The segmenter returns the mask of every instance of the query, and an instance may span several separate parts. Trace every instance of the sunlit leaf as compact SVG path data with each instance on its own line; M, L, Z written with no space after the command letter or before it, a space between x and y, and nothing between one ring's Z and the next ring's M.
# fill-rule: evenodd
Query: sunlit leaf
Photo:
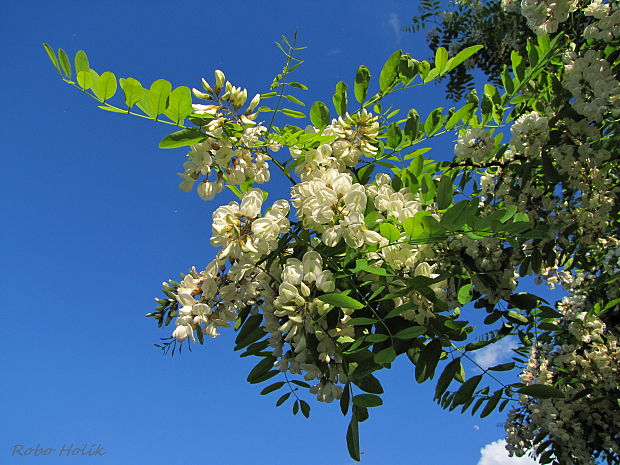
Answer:
M181 86L174 89L170 94L167 108L165 109L164 114L170 118L174 122L178 124L182 124L185 118L191 114L192 110L192 95L190 89L184 86Z
M354 92L356 100L360 103L364 102L366 98L369 84L370 76L370 72L367 67L362 65L358 69L355 77Z

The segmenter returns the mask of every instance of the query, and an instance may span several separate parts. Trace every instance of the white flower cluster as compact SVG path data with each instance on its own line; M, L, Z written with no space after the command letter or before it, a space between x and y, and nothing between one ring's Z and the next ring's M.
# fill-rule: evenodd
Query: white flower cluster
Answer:
M406 233L402 230L399 239L394 243L390 244L388 240L382 237L378 243L380 247L377 251L367 254L378 266L385 262L394 270L398 271L403 278L422 276L433 279L438 277L438 264L434 262L436 258L436 251L428 244L417 245L410 242ZM396 191L390 186L391 179L387 174L381 173L376 176L376 182L367 186L366 191L380 215L375 221L379 222L391 220L401 224L407 219L413 217L423 209L419 199L406 188ZM423 324L435 315L435 309L433 303L417 291L413 291L404 296L393 298L395 306L411 304L411 308L400 315L405 319L414 320L419 324ZM440 281L429 286L438 300L445 300L447 281ZM401 279L395 279L389 292L395 292L407 284ZM439 216L435 213L435 219L439 220ZM372 280L373 276L368 276L368 280Z
M514 268L518 261L515 256L510 256L502 245L502 240L494 237L487 237L477 240L460 235L449 242L448 246L451 254L460 260L466 255L475 268L472 274L472 282L477 290L484 295L487 301L491 303L497 303L501 299L508 299L517 286L518 273L516 273Z
M560 376L570 384L563 388L564 398L536 399L521 395L522 408L511 411L506 425L508 449L511 455L521 456L534 446L534 438L540 434L546 435L553 443L558 462L579 465L594 464L592 450L593 444L617 457L620 453L620 413L617 402L620 393L617 381L620 374L620 347L616 336L610 332L605 332L605 326L599 319L584 310L585 296L572 296L565 298L561 307L571 338L557 349L547 346L534 346L529 361L520 379L526 384L551 384Z
M239 115L238 111L247 101L247 90L238 88L226 81L223 72L215 71L216 83L214 90L203 78L203 85L207 93L193 89L195 95L200 98L214 102L208 105L193 104L194 114L207 116L203 128L207 139L193 146L187 155L188 159L184 164L184 172L179 174L183 180L179 187L185 191L191 191L195 182L203 176L197 191L203 200L210 200L223 189L224 183L239 185L248 179L252 179L258 183L266 183L270 178L268 161L270 159L261 143L261 135L267 130L264 126L255 122L258 113L252 113L260 100L259 94L253 98L244 114ZM242 129L238 132L225 131L225 128L233 122Z
M267 299L262 307L265 322L264 329L269 335L269 344L273 349L273 355L281 358L276 363L276 367L283 372L287 371L294 374L304 374L305 381L320 380L310 390L320 401L327 402L340 398L343 389L337 383L346 383L347 379L342 366L342 354L338 351L335 338L342 336L352 336L355 328L343 325L351 319L352 309L332 309L331 312L342 311L336 327L330 328L325 318L321 318L331 307L314 296L336 291L335 280L331 272L323 269L321 255L314 251L307 251L301 259L289 258L280 273L281 282L276 292L264 289L273 298ZM290 345L290 350L285 351L285 344Z
M322 131L322 135L335 138L330 142L322 144L313 149L303 150L297 147L290 147L291 156L295 159L303 157L303 161L294 169L303 182L322 176L325 171L334 169L340 172L345 172L347 167L355 167L362 156L375 157L379 149L376 147L379 128L378 118L365 110L353 115L348 114L335 120ZM308 126L305 133L313 133L318 132L316 128Z
M526 18L528 25L535 33L539 35L556 32L559 24L567 20L570 13L576 11L578 4L578 0L521 0L521 13Z
M602 40L608 42L615 38L620 37L620 5L616 2L603 3L603 0L592 0L590 4L583 10L586 16L590 16L596 19L594 23L587 26L584 31L584 38L591 39Z
M215 210L213 217L211 244L217 247L223 247L217 255L218 259L228 258L246 263L251 263L275 249L279 236L289 230L290 224L288 219L289 205L287 201L283 200L276 201L265 215L259 218L263 201L263 191L256 189L251 189L244 194L240 205L234 201Z
M390 176L384 173L381 173L376 176L376 182L367 186L366 189L368 196L372 198L376 210L382 214L384 219L392 218L401 223L407 218L410 218L423 209L418 197L413 195L409 189L403 188L397 192L392 189Z
M620 117L620 84L613 74L609 63L594 50L590 49L582 56L578 56L575 52L567 51L564 58L565 64L565 74L561 84L574 95L575 99L572 105L577 112L594 121L599 122L610 113L612 117Z
M188 338L195 340L194 330L201 328L203 334L213 337L217 337L216 327L227 327L237 316L238 310L249 305L257 305L265 274L262 270L256 268L256 262L262 257L274 250L281 234L288 231L290 224L287 218L289 206L285 200L276 201L265 215L260 216L263 200L263 192L257 189L252 189L244 194L240 206L236 201L220 207L213 214L213 222L211 244L221 248L216 257L205 270L198 274L194 269L184 277L183 281L176 289L165 282L163 287L171 289L180 307L173 335L180 343ZM226 262L232 265L226 270Z
M495 146L492 134L489 130L482 128L472 128L464 131L460 136L454 148L455 154L459 159L464 160L471 159L476 162L483 162L488 160L494 152Z
M175 288L168 283L164 283L164 288L172 291L178 307L178 315L175 321L175 328L171 336L182 342L189 338L195 342L195 329L213 338L218 337L217 327L230 327L230 322L235 320L242 296L236 291L244 277L238 275L238 270L234 270L229 274L222 272L225 268L223 261L213 260L204 271L198 274L194 268L186 275L181 283ZM248 295L247 290L244 295Z
M564 176L564 185L580 193L579 198L562 210L562 214L549 215L547 219L549 223L562 223L567 226L577 224L585 228L581 240L589 242L594 239L595 235L607 228L609 215L613 209L616 201L616 196L620 189L617 178L614 174L602 168L604 164L609 162L612 155L610 151L589 142L601 139L601 133L597 127L589 125L585 119L578 122L571 119L564 119L559 122L559 126L563 129L569 143L560 143L551 148L549 152L551 157L555 161L558 172Z
M511 127L512 137L510 141L517 153L522 154L528 157L534 157L539 156L549 136L548 117L542 116L536 112L532 112L520 116Z
M295 185L292 189L292 204L296 209L298 218L303 224L305 228L312 229L319 233L324 243L331 247L336 246L342 238L351 248L359 248L365 244L377 244L383 240L381 235L365 227L364 212L368 198L363 185L352 182L352 176L346 173L342 173L335 169L328 169L322 172L322 176L313 178Z

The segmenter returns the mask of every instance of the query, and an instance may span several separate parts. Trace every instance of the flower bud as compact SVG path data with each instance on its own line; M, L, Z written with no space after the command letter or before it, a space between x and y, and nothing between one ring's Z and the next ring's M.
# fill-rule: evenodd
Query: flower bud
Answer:
M208 93L212 94L213 92L213 90L206 80L203 77L202 79L202 83L203 87Z
M260 94L256 94L251 101L246 112L248 115L256 108L260 101Z
M192 88L192 91L195 97L196 96L198 98L208 100L210 99L210 96L206 93L202 92L195 88Z
M216 70L215 73L216 84L215 85L215 92L217 95L221 91L225 81L225 77L224 73L220 70Z

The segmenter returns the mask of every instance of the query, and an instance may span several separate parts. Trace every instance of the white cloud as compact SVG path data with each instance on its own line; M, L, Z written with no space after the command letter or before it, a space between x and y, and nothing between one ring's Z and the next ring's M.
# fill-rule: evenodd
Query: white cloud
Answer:
M328 56L333 56L342 54L344 51L343 49L337 48L332 48L334 49L330 49L327 53Z
M527 456L519 457L514 456L510 458L507 451L505 448L506 443L504 439L500 439L484 446L481 450L481 457L477 465L538 465L538 462L537 462Z
M509 337L505 337L499 341L475 352L474 355L474 360L485 369L500 363L505 363L511 361L511 357L513 354L512 350L518 346L515 338Z
M393 12L390 12L388 18L388 23L389 25L392 29L396 38L397 43L400 39L400 23L399 18L397 13Z

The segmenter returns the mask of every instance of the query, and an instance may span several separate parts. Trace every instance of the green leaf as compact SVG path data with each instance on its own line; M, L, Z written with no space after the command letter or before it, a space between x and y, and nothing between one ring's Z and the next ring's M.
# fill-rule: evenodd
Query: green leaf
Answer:
M402 140L403 135L401 130L397 123L394 122L389 126L386 134L387 136L387 146L396 149L400 144Z
M415 77L419 73L418 64L417 60L412 59L409 55L402 55L399 63L398 72L401 82L405 85L409 84Z
M107 104L105 105L99 105L98 108L99 108L106 111L118 113L127 114L127 111L122 109L117 108L112 106L108 106Z
M281 388L285 383L286 382L276 382L265 388L260 392L261 395L265 395L277 390Z
M367 374L364 378L354 381L354 382L358 387L366 392L377 394L382 394L384 391L381 384L379 380L371 374Z
M320 300L336 307L343 308L360 309L364 308L364 304L346 295L339 293L330 293L316 297Z
M552 386L543 384L534 384L526 386L519 389L518 392L525 395L540 399L559 398L563 398L565 397L562 391Z
M61 70L55 53L53 49L49 44L45 43L42 44L49 58L53 65L56 69L59 74L61 73Z
M365 341L371 343L377 343L385 341L385 340L389 339L389 336L385 334L381 334L375 333L367 336L366 335Z
M529 310L534 309L538 305L539 299L538 297L532 294L526 293L518 293L512 295L509 300L510 304L515 307L520 309Z
M385 92L394 82L398 76L398 69L400 62L402 51L397 49L388 59L384 65L381 71L379 79L379 86L381 92Z
M507 312L507 317L508 317L519 322L524 324L528 324L529 322L528 318L512 310Z
M473 104L470 103L465 105L458 110L450 117L446 123L446 128L451 129L460 121L466 122L470 120L469 119L474 108Z
M321 129L325 128L329 124L331 119L329 110L326 104L320 101L313 102L310 112L310 119L312 123L316 128Z
M437 68L432 68L424 77L424 84L431 82L439 76L439 69Z
M76 77L78 83L83 90L91 89L92 84L92 80L90 72L89 61L86 54L83 50L79 50L76 54L74 61Z
M58 56L60 65L66 77L70 80L72 77L72 70L70 61L68 56L66 52L61 48L59 48L58 51Z
M207 138L205 134L196 129L186 128L168 135L159 143L159 148L166 149L174 148L192 145L199 143Z
M367 67L362 65L358 69L355 77L354 92L356 100L360 103L363 103L366 97L369 84L370 76L370 72Z
M347 86L344 81L340 81L336 86L335 92L333 96L333 103L335 108L337 112L340 116L344 116L347 111L348 98L347 95Z
M305 106L305 103L304 103L295 97L291 95L284 95L285 98L291 102L303 106Z
M357 416L353 414L347 430L346 438L347 446L351 458L357 461L360 461L359 436L358 423Z
M419 113L414 109L409 111L407 120L406 121L404 129L405 136L411 141L415 141L418 137L419 125ZM409 154L405 159L411 158L416 155ZM424 150L428 151L430 148L426 149L420 149L416 150L415 154L420 150Z
M235 350L239 350L252 342L246 342L251 333L252 333L256 330L261 329L260 326L263 316L259 314L250 316L243 324L235 340L236 345Z
M453 408L459 405L463 405L470 400L475 390L482 378L482 375L478 375L469 379L464 383L463 383L459 389L455 394L452 404Z
M304 113L299 111L286 108L285 108L278 110L282 113L290 117L299 119L307 117Z
M441 218L441 225L453 231L461 229L466 223L470 222L477 207L468 201L467 200L463 200L448 208Z
M192 113L192 95L190 89L185 86L180 86L173 90L170 95L167 108L164 110L164 114L170 118L174 122L179 125L183 124L184 119Z
M452 202L453 194L453 186L452 182L451 177L447 175L443 175L440 179L438 184L437 193L437 205L440 210L443 210L449 207Z
M397 242L399 239L401 234L399 230L395 226L390 223L382 222L380 225L380 234L387 239L392 243Z
M471 301L472 297L472 284L466 284L461 287L458 292L458 300L461 305L465 305Z
M448 55L447 50L443 47L438 47L436 51L435 58L435 66L439 71L440 74L443 74L443 71L448 61Z
M438 107L431 112L427 118L424 124L424 129L429 137L433 135L441 128L443 107Z
M437 365L441 356L442 350L441 340L437 339L433 339L424 346L420 353L416 366L415 373L417 383L422 383L427 379L433 377Z
M262 355L261 352L269 346L269 340L264 340L259 342L251 343L246 350L239 356L242 357ZM260 339L265 336L265 332L258 332L263 330L260 328L256 328L254 333L252 333L257 335L251 339L248 339L248 343L255 340Z
M76 72L76 77L78 84L83 90L87 90L93 88L93 76L90 69L88 70Z
M494 410L498 403L501 398L503 391L503 389L501 389L497 391L489 398L485 407L480 414L480 417L483 418L489 415Z
M439 399L450 385L455 375L461 368L460 358L456 358L446 365L439 378L436 385L435 394L435 399Z
M93 84L93 91L97 97L101 102L104 102L110 98L116 93L117 87L116 76L112 73L106 70Z
M305 85L301 83L297 82L288 82L287 85L289 86L303 90L308 90L308 87Z
M292 383L298 386L309 389L310 387L311 386L307 383L302 381L296 380L291 380Z
M247 380L249 383L254 384L261 381L256 381L264 375L273 368L276 357L269 356L260 361L250 372L248 375Z
M361 317L357 317L349 320L344 324L347 326L359 326L370 325L375 324L378 320L374 318Z
M507 371L511 370L515 368L515 362L510 362L501 364L488 368L488 370L495 371Z
M289 392L284 394L277 400L276 405L276 406L280 406L281 405L290 397L291 393L292 392Z
M420 196L424 203L428 205L428 204L432 203L435 197L436 191L435 185L433 180L431 176L427 173L426 173L421 176L420 181L421 185Z
M423 326L411 326L400 331L395 334L394 337L395 338L403 340L407 340L414 339L421 335L425 334L427 328Z
M130 109L139 102L144 96L146 91L142 86L140 82L135 79L130 77L131 78L121 78L119 81L120 85L123 90L125 97L125 102L129 110Z
M310 405L306 402L304 400L300 400L299 402L300 404L302 414L307 418L309 418L310 414Z
M501 75L502 83L506 91L506 92L509 96L513 95L513 94L515 90L515 84L512 78L511 78L509 70L507 65L504 65L503 71Z
M372 394L360 394L352 397L353 404L362 407L367 407L365 408L381 406L383 404L382 400L379 396Z
M342 397L341 395L340 404L341 411L343 415L347 415L349 407L350 401L350 383L347 383L343 388Z
M167 105L168 98L170 94L172 86L169 82L163 79L159 79L153 82L150 88L145 94L143 99L138 104L143 111L149 116L156 119L159 115L163 113Z
M447 73L462 63L467 59L484 47L481 45L475 45L466 48L462 50L455 56L448 61L444 70L443 73Z
M380 351L374 355L374 360L376 363L381 365L390 363L394 361L397 355L393 347L390 346Z
M83 50L79 50L76 54L74 58L74 62L75 70L76 74L81 71L86 71L90 69L89 62L88 58L86 54Z

